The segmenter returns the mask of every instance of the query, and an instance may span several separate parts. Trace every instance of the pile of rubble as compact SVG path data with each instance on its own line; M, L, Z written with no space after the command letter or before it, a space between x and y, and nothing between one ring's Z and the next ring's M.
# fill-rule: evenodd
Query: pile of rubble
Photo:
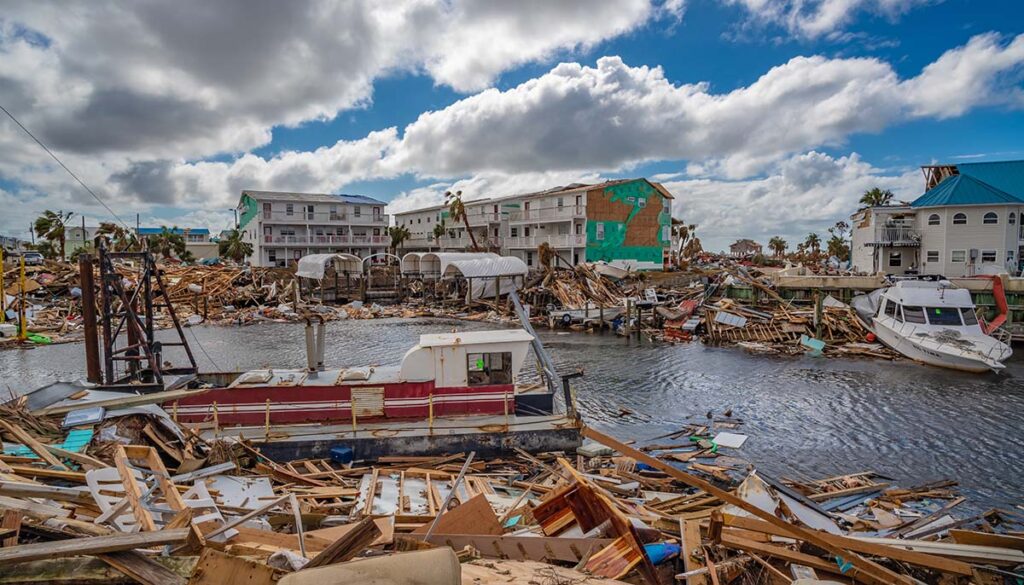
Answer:
M22 398L0 408L0 432L5 440L0 465L0 582L192 584L413 583L618 583L788 583L803 577L876 585L926 583L995 583L1024 564L1024 518L1018 513L996 510L957 520L949 512L963 501L949 481L903 489L868 471L812 481L776 480L757 472L737 455L748 437L737 432L743 421L730 415L687 426L638 448L586 427L587 440L576 454L515 451L509 456L482 461L470 453L435 456L390 456L371 462L352 461L349 449L335 447L332 460L272 461L249 443L223 438L215 440L133 395L107 404L106 413L30 411Z

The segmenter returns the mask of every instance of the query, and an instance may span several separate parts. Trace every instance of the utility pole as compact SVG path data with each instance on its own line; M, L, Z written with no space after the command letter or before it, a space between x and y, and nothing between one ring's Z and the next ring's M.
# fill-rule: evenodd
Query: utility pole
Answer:
M4 250L2 245L0 245L0 324L6 323L6 292L2 276L4 264Z
M25 284L26 280L25 263L24 253L20 258L19 293L19 340L23 342L27 339L27 327L25 305Z

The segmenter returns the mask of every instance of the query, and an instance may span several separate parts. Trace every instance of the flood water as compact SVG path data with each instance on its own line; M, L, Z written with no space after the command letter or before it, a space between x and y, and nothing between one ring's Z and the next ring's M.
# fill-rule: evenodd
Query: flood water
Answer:
M753 355L740 349L708 347L699 343L671 346L598 334L539 331L561 372L583 368L586 375L576 383L578 403L587 423L617 436L642 441L676 430L685 423L705 420L707 412L721 413L728 409L745 422L738 431L751 437L738 453L763 471L781 477L806 478L871 470L896 478L907 485L942 479L957 479L969 501L956 510L959 514L1021 504L1024 499L1024 348L1001 375L979 375L943 370L908 362ZM196 327L185 330L202 370L233 371L271 365L301 367L305 362L304 331L301 325L271 323L245 327ZM422 333L494 328L488 324L430 319L405 319L329 322L326 362L333 365L397 364ZM69 380L85 377L82 344L68 344L29 350L0 351L0 391L20 393L58 379Z

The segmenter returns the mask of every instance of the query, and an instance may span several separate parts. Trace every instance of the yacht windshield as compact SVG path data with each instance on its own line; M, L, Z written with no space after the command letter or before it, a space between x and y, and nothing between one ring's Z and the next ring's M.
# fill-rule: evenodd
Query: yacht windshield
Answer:
M903 308L903 312L906 322L917 324L926 324L925 316L925 312L923 307L908 306L904 305Z
M966 308L961 308L963 319L965 325L977 325L978 323L977 315L975 314L974 310Z
M959 326L963 325L959 309L955 307L928 307L927 312L929 323L933 325L942 325Z

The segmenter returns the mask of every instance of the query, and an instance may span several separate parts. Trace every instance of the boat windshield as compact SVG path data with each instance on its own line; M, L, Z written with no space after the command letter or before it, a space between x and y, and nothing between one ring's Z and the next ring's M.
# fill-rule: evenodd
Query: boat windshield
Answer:
M924 307L915 306L905 306L903 308L904 317L906 322L917 324L924 324L926 323Z
M961 311L963 319L965 325L977 325L978 323L977 315L975 314L974 310L966 308L962 308Z
M942 325L959 326L963 325L959 308L955 307L928 307L927 312L929 323L933 325Z

